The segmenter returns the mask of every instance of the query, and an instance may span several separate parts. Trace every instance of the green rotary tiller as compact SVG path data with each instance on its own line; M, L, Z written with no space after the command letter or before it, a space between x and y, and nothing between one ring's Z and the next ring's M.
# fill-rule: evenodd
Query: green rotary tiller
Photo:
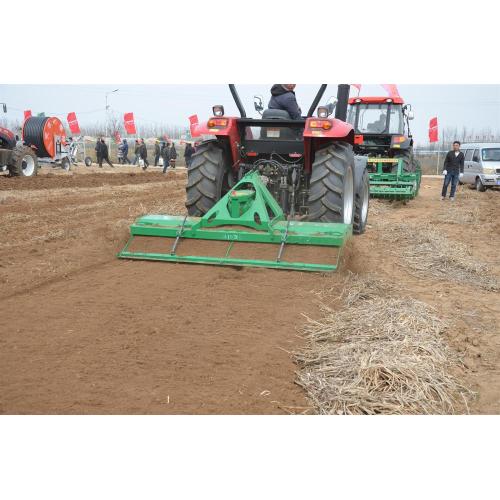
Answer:
M201 264L260 267L319 272L337 270L343 247L352 233L352 225L340 223L305 222L285 217L281 208L264 184L258 172L252 171L247 174L202 217L158 215L148 215L138 218L131 228L131 237L122 251L117 255L121 258Z
M370 172L369 177L371 197L398 200L409 200L416 197L420 188L421 178L421 172L419 166L415 172L403 171L403 158L382 158L374 157L368 159L368 164L374 166L375 171ZM397 166L390 172L384 172L384 165L389 163Z

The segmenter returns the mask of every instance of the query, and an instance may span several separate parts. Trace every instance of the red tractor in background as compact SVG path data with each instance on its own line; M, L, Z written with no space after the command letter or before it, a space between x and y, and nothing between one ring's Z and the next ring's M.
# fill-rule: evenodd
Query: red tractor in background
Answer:
M0 126L0 168L7 168L11 176L24 176L29 177L37 175L38 165L38 159L33 149L25 145L21 141L17 141L13 132Z
M413 113L409 104L405 104L403 98L396 96L386 97L357 97L349 99L349 110L347 120L353 127L358 138L355 148L355 153L374 157L403 158L403 172L415 172L417 165L413 152L413 140L409 125L409 121L413 119ZM395 164L389 164L387 168L395 170Z
M263 106L256 105L256 111L263 112L261 118L248 118L234 85L230 83L229 87L241 117L225 116L223 106L213 106L213 116L201 127L203 135L213 135L213 139L205 140L199 145L188 169L187 196L186 205L190 216L204 216L247 172L258 171L267 188L287 216L301 216L303 220L335 223L352 224L354 234L363 234L367 223L369 196L369 182L366 157L354 155L355 134L354 127L346 122L350 86L346 83L338 86L336 106L318 106L327 88L326 83L321 86L305 117L293 121L286 111L274 109L263 110ZM335 108L335 117L330 116ZM312 116L317 110L317 117Z
M409 123L413 118L413 113L409 104L405 104L400 95L387 97L357 97L349 99L349 111L347 120L354 128L356 135L355 153L367 156L370 184L370 196L396 200L409 200L415 198L418 194L421 181L421 167L414 155L412 138Z

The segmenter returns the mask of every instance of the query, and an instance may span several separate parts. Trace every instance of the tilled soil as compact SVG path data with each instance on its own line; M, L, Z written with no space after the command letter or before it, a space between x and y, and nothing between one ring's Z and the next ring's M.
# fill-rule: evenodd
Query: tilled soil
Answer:
M0 413L158 413L269 413L300 412L310 406L300 388L294 384L296 368L289 353L302 343L297 333L304 320L303 314L317 314L317 296L311 291L335 286L345 270L376 274L406 285L414 297L436 306L441 314L457 318L457 329L449 333L449 343L466 354L468 381L480 394L470 410L479 414L500 412L500 347L498 326L500 318L499 294L449 282L413 278L387 251L387 246L377 220L411 221L423 220L472 247L473 254L489 264L498 276L500 239L498 225L493 225L498 214L500 192L460 192L459 202L478 207L480 224L453 224L446 221L446 211L451 207L438 201L439 180L424 179L420 197L407 204L385 204L379 214L375 203L368 233L355 239L342 272L328 275L261 269L243 269L119 260L115 255L127 241L128 227L136 216L148 213L184 214L185 171L145 172L129 167L107 172L89 170L83 167L74 169L71 175L43 171L35 179L13 179L0 175L0 225L2 229L0 269Z

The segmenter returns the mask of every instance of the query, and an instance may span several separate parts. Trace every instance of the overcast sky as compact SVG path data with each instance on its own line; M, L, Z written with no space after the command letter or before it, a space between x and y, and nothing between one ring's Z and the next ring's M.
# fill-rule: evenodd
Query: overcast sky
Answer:
M8 105L8 115L3 115L0 108L0 118L23 120L23 110L31 109L34 114L42 111L49 115L59 116L65 124L67 112L76 111L81 126L105 120L105 93L118 88L118 92L109 95L109 108L119 115L130 111L134 112L137 124L161 123L175 125L188 125L187 116L197 113L201 121L210 116L212 104L224 104L227 114L238 114L227 85L119 85L113 85L0 85L0 101ZM478 129L489 127L500 131L500 85L399 85L399 92L406 102L412 104L415 116L412 126L414 138L419 143L426 143L428 123L431 117L438 116L440 127L457 126ZM246 84L237 86L249 116L256 116L253 106L253 94L262 94L267 105L270 85L255 84L251 85ZM297 97L304 113L309 108L318 86L299 84L296 89ZM363 85L360 95L385 95L383 88L378 85ZM336 93L336 84L330 84L323 100ZM353 87L350 95L357 95L357 90Z

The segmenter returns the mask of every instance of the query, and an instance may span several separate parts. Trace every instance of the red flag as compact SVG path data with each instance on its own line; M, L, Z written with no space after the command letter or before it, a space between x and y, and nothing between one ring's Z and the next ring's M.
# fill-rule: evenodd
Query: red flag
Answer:
M122 140L119 132L117 130L114 134L115 143L117 144L121 143L121 139Z
M77 120L76 113L72 112L67 114L67 120L71 133L77 135L81 134L80 128Z
M132 112L130 112L124 114L124 124L127 134L131 134L135 135L137 133L134 121L134 117Z
M359 84L349 84L352 86L358 89L358 94L361 90L361 86L363 85Z
M438 142L438 121L437 117L435 117L430 120L429 125L429 139L430 143Z
M25 110L24 113L24 118L25 120L31 117L32 115L32 114L31 110Z
M390 97L400 97L400 95L396 84L381 84L383 88L387 91Z
M191 137L199 137L200 133L197 131L197 127L199 122L198 117L197 115L193 115L189 117L190 127L190 131Z

